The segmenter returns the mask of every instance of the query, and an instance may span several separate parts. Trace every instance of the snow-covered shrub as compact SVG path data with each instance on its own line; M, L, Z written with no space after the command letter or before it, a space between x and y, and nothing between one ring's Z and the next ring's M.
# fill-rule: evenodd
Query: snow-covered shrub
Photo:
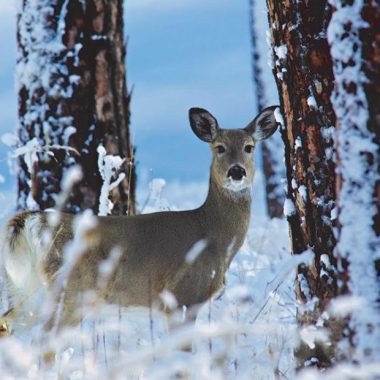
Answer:
M42 331L43 320L25 332L0 339L0 371L5 377L16 378L117 379L166 379L184 377L195 379L259 379L292 378L294 367L293 349L298 342L295 316L296 308L293 288L294 268L309 257L290 257L285 221L281 220L268 220L265 225L253 223L246 242L234 260L227 274L227 285L223 293L203 306L200 311L195 325L184 325L168 332L166 317L155 311L141 308L123 308L113 305L106 306L96 300L89 305L87 316L79 326L68 328L56 335L47 335ZM81 231L92 225L90 216L78 216L75 238L66 248L65 255L76 257L81 254ZM109 261L100 263L99 271L104 279L118 262L118 251L110 253ZM169 202L159 199L164 182L155 180L151 187L154 200L148 207L153 211L152 203L158 207ZM70 272L71 265L68 260L58 280L62 288ZM192 344L193 352L183 352L180 348ZM50 361L43 360L50 352Z

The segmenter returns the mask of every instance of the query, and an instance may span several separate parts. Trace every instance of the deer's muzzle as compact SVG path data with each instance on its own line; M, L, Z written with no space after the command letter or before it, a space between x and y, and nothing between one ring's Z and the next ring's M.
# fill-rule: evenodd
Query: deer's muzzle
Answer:
M231 178L231 179L239 181L240 180L244 177L246 177L246 172L244 168L239 165L234 165L234 166L230 168L227 174L227 177Z

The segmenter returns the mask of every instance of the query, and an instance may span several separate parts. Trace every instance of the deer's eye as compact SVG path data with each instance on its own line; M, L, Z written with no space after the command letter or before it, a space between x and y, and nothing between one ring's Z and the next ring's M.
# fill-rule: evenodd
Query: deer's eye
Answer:
M215 148L215 149L218 154L221 154L225 152L226 150L224 146L222 145L217 145Z
M254 148L254 146L252 145L246 145L244 149L246 153L252 153Z

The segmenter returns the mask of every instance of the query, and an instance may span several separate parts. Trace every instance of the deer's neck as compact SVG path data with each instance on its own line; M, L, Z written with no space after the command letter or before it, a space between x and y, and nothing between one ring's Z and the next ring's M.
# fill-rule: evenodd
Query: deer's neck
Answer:
M211 180L210 183L208 196L202 208L203 214L207 222L207 227L212 234L218 239L224 239L228 245L235 240L241 246L247 232L249 223L252 199L250 188L238 193L232 192L217 185Z

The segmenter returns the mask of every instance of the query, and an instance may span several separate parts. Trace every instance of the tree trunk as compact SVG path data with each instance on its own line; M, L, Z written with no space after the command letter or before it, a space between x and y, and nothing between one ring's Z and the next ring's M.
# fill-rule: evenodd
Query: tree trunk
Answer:
M19 103L19 138L24 154L19 156L20 170L18 176L18 208L23 209L28 208L43 209L54 206L64 177L69 167L78 164L82 167L83 178L73 189L66 205L66 211L75 212L88 208L98 212L100 192L103 182L98 166L98 145L103 144L109 155L118 155L125 158L122 170L126 173L125 178L109 197L115 205L113 213L121 214L135 211L133 149L129 134L129 96L127 92L125 66L125 47L123 43L123 0L117 0L24 0L18 16L18 57L17 68Z
M257 113L268 106L278 104L278 95L274 79L271 70L267 64L269 49L266 39L266 31L268 27L267 17L263 17L268 12L264 2L257 0L250 0L250 19L252 50L253 79L257 106ZM266 192L265 190L268 214L271 218L283 216L283 209L285 197L284 185L282 182L285 177L285 166L283 161L284 153L284 146L280 134L276 133L271 139L265 140L261 143L264 179Z
M360 301L360 306L352 310L349 323L339 348L342 356L362 363L380 361L380 214L379 210L380 178L380 57L380 3L370 0L349 2L340 0L331 0L334 10L331 22L328 29L328 35L333 61L335 84L332 100L337 119L337 152L338 176L337 187L339 227L337 237L336 253L340 277L340 293L350 295Z
M285 157L287 173L287 198L284 210L289 222L293 254L298 254L308 250L314 252L314 260L310 266L302 265L298 270L296 289L298 298L304 305L298 309L298 319L302 325L322 323L329 327L334 321L330 320L324 321L322 315L329 301L337 295L336 260L333 253L335 245L332 220L334 219L335 195L335 186L333 137L335 129L335 116L330 99L334 80L329 48L325 32L332 12L326 1L314 2L296 2L267 0L272 41L274 47L273 68L276 79L286 126L281 132L285 145ZM314 350L299 350L301 364L314 357L312 364L321 367L330 365L332 357L317 345ZM342 332L335 327L331 330L338 335Z

